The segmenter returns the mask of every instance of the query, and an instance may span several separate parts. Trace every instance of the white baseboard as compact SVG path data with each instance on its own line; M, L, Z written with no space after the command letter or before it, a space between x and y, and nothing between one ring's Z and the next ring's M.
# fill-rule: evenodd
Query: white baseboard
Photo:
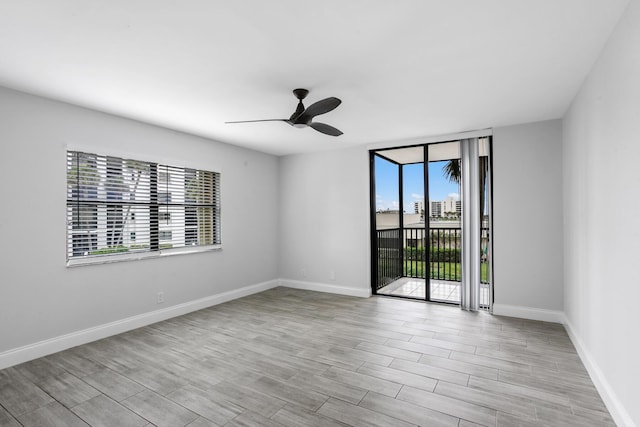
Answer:
M493 314L498 315L551 322L563 324L579 356L611 415L618 426L633 427L637 427L609 384L605 376L586 348L563 312L529 307L500 304L494 304L493 309Z
M76 346L84 344L144 326L260 292L279 286L359 297L370 297L371 290L330 284L283 279L279 279L247 286L196 300L79 331L49 339L0 353L0 369L6 368ZM628 427L637 427L609 384L601 370L588 351L563 312L529 307L500 304L494 304L493 311L495 315L499 315L551 322L564 324L569 336L598 391L617 425Z
M496 315L521 318L525 319L543 321L557 323L563 323L565 318L562 311L544 309L522 306L518 306L494 303L493 308L493 314Z
M580 358L588 372L594 384L616 424L621 427L637 427L631 417L618 398L616 394L611 387L605 376L578 335L572 325L566 317L564 317L564 326Z
M348 287L346 286L314 282L301 281L288 279L280 279L280 285L286 287L298 289L309 290L344 295L360 297L366 298L371 296L371 289L367 288L367 289Z
M362 297L370 297L370 290L357 289L344 286L279 279L247 286L207 297L119 320L105 324L59 336L0 353L0 369L4 369L21 363L111 336L212 306L280 286Z
M247 286L196 300L112 322L83 330L56 337L0 353L0 369L2 369L57 352L151 324L229 301L273 288L279 286L280 282L276 280L270 281Z

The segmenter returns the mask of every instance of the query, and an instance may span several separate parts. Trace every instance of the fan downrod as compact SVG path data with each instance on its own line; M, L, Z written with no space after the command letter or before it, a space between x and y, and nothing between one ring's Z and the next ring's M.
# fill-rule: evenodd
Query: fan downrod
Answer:
M309 90L301 88L297 88L299 89L294 89L293 92L297 99L301 100L305 99L309 92Z

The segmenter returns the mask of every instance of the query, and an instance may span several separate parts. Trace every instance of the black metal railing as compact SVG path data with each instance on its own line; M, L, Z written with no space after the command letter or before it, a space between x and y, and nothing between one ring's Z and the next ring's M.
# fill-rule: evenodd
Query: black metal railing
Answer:
M426 240L426 230L422 228L407 228L403 230L397 228L381 230L377 230L378 269L377 290L402 277L421 278L425 280L428 268L431 280L460 281L461 265L461 229L452 227L438 227L429 230L429 238ZM488 256L489 232L488 228L482 228L481 235L481 283L489 283L488 270ZM430 261L427 268L426 260L428 255Z
M403 272L401 252L403 243L401 237L399 228L393 229L377 230L377 251L378 255L377 266L377 290L403 276Z

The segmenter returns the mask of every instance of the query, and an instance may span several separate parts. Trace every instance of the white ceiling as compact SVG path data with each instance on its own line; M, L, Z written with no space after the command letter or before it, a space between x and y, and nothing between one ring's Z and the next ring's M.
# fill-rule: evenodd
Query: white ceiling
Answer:
M224 0L0 0L0 85L278 155L486 128L561 117L589 71L629 0L321 0ZM330 95L343 99L341 107L316 119L343 130L341 137L326 136L309 128L299 129L278 122L224 125L224 121L289 117L297 103L290 90L301 86L310 90L305 106Z

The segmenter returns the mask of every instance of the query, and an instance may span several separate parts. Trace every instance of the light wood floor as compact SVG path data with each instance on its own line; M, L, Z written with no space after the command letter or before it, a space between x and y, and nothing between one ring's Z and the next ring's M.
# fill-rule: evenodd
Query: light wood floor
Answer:
M340 425L373 426L601 426L614 424L561 325L464 312L455 307L381 297L363 299L282 288L278 288L69 350L0 371L0 426L44 426L48 425L137 426L327 426Z

